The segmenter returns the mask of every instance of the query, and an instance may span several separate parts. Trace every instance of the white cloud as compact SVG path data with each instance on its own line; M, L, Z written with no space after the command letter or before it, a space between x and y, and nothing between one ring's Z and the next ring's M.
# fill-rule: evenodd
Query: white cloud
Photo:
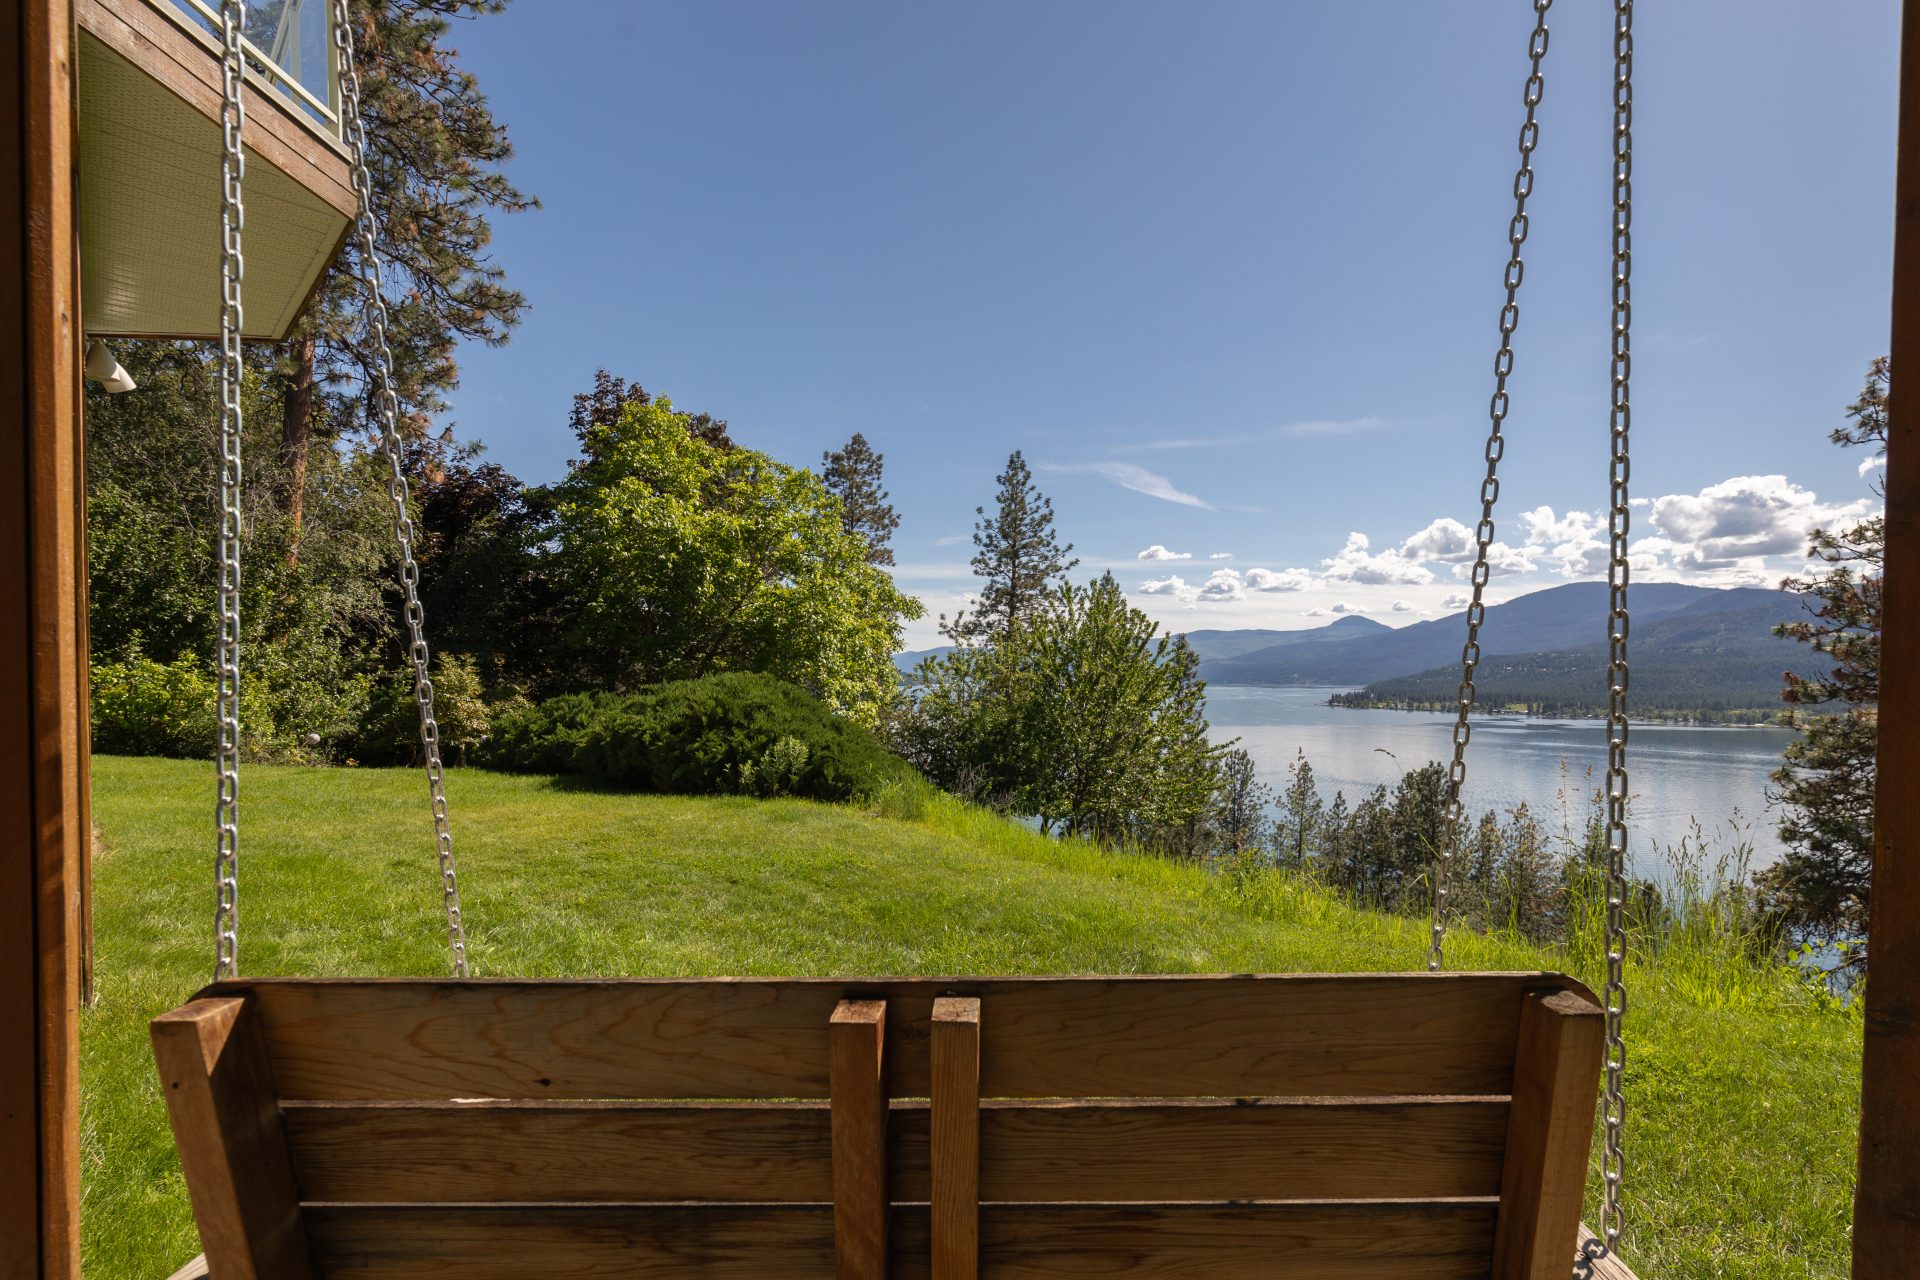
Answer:
M1294 568L1280 571L1274 571L1262 568L1255 568L1248 571L1245 578L1245 585L1255 591L1270 593L1300 592L1309 589L1315 582L1314 576L1306 570Z
M1299 436L1334 435L1345 435L1362 433L1378 429L1383 425L1383 420L1377 417L1368 416L1353 419L1304 421L1291 424L1285 429L1289 434Z
M1401 552L1407 558L1418 561L1453 562L1472 559L1475 552L1475 541L1472 532L1465 526L1452 518L1442 517L1433 521L1425 528L1408 538L1402 545Z
M1212 504L1197 496L1178 489L1168 478L1148 471L1134 464L1120 461L1100 461L1074 464L1042 464L1041 470L1063 473L1095 475L1123 488L1172 503L1213 510Z
M1675 564L1709 570L1743 568L1741 561L1802 552L1814 527L1840 525L1863 519L1878 506L1868 498L1842 505L1822 504L1814 493L1779 475L1735 477L1690 495L1666 495L1653 502L1651 520L1657 534L1674 545L1669 553Z
M1154 579L1143 582L1138 589L1141 594L1152 595L1163 595L1187 598L1192 590L1184 580L1177 575L1170 575L1163 579Z
M1441 603L1441 608L1447 610L1461 610L1467 608L1472 601L1468 593L1456 592L1446 596Z
M1214 561L1219 561L1230 560L1234 558L1233 553L1223 552L1209 553L1208 559Z
M957 545L968 541L966 535L946 535L935 540L933 545L941 547Z
M1330 610L1323 607L1317 607L1313 609L1305 611L1302 616L1309 617L1325 617L1330 615Z
M1869 458L1861 462L1858 467L1858 474L1863 478L1868 475L1871 471L1884 468L1887 462L1886 455L1883 453L1877 456Z
M1410 602L1405 600L1395 600L1391 607L1393 612L1400 613L1411 612L1416 611L1416 606Z
M1204 584L1199 588L1197 598L1202 602L1236 602L1246 599L1240 574L1230 568L1223 568L1213 572Z
M1175 552L1160 544L1155 544L1137 553L1136 559L1143 561L1183 561L1192 559L1192 554L1183 552Z
M1525 551L1497 540L1489 546L1487 559L1490 577L1510 576L1532 572L1537 566ZM1471 580L1473 565L1465 562L1454 565L1453 573L1456 578L1463 581Z
M1330 610L1333 614L1344 615L1363 615L1368 612L1367 608L1352 605L1346 602L1342 601L1334 604Z
M1526 533L1525 544L1530 547L1550 547L1561 543L1581 541L1596 538L1605 525L1598 515L1586 512L1570 510L1563 516L1556 516L1553 507L1544 505L1520 514L1519 520Z
M1341 552L1334 557L1322 561L1327 579L1366 585L1421 585L1433 581L1433 573L1395 548L1376 554L1370 552L1370 542L1366 535L1351 531Z

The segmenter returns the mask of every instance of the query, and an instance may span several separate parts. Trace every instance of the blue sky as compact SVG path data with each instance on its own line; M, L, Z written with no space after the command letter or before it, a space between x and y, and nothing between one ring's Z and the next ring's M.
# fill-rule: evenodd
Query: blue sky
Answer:
M902 584L930 606L909 643L933 643L933 615L961 603L973 516L1011 449L1023 449L1087 572L1112 567L1139 605L1176 627L1315 626L1343 607L1395 623L1434 615L1460 590L1456 522L1474 522L1531 8L1523 3L974 0L966 5L599 0L519 1L505 15L457 27L454 39L519 148L511 173L545 208L498 221L494 253L533 308L507 348L467 350L454 412L460 434L530 481L557 478L572 450L566 408L599 365L731 422L737 439L801 465L860 430L886 455ZM1806 528L1866 511L1872 472L1824 439L1886 343L1897 31L1895 1L1667 0L1637 13L1635 235L1635 530L1642 579L1765 582L1797 567ZM1606 497L1611 4L1563 0L1553 10L1501 518L1499 599L1592 573L1596 514Z

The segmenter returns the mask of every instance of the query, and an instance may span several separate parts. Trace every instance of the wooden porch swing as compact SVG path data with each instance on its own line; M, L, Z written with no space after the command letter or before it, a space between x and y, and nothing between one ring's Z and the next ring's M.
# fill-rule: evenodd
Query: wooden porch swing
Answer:
M1590 1275L1626 1275L1607 1251L1582 1248L1580 1217L1602 1060L1608 1073L1606 1238L1619 1232L1621 878L1625 858L1626 484L1632 1L1616 0L1613 713L1609 721L1610 970L1606 1004L1561 974L1439 972L1488 571L1550 0L1535 0L1520 156L1448 809L1448 833L1437 864L1431 972L1396 975L531 981L468 978L389 364L378 382L455 979L242 979L236 976L241 163L237 127L227 130L220 725L216 982L151 1028L166 1099L213 1280L502 1280L630 1277L1051 1280L1080 1276L1241 1280L1566 1280L1579 1253ZM368 314L383 349L386 324L346 0L334 0L343 115L354 155ZM237 83L243 0L225 0L230 85Z

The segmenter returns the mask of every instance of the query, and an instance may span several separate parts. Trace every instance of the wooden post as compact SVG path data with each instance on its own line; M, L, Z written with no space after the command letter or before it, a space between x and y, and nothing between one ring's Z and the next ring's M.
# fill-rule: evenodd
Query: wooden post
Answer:
M940 997L934 1002L931 1047L931 1209L932 1280L976 1280L978 1272L980 999L970 997Z
M1885 494L1886 538L1883 582L1875 843L1868 950L1871 973L1866 998L1859 1163L1854 1218L1853 1280L1892 1280L1912 1276L1920 1265L1920 391L1920 315L1920 0L1905 0L1902 29L1890 355L1892 359Z
M1604 1012L1589 999L1570 991L1544 996L1526 996L1520 1025L1499 1214L1493 1253L1492 1280L1565 1280L1580 1234L1586 1158L1591 1142L1605 1034Z
M80 616L84 588L77 516L80 489L78 410L80 315L73 246L73 20L70 0L0 0L0 194L0 538L0 1029L0 1280L76 1280L79 1274L78 1029L78 876L86 834L76 821L86 783Z
M226 1280L308 1280L312 1266L269 1059L255 1018L242 998L200 999L151 1023L151 1035L172 1125L209 1272Z
M887 1222L889 1205L886 1158L887 1102L882 1079L886 1002L881 1000L841 1000L830 1018L830 1098L836 1280L886 1280L888 1253Z

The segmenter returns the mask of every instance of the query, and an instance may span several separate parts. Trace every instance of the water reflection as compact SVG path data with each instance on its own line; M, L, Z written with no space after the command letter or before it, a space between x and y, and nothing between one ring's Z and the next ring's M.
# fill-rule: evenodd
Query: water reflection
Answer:
M1323 798L1343 789L1351 803L1377 784L1391 785L1407 770L1451 756L1452 717L1438 713L1332 708L1325 704L1334 689L1215 685L1208 688L1208 711L1216 741L1236 737L1253 756L1263 780L1283 788L1296 751L1303 750L1312 762ZM1628 746L1635 848L1677 844L1696 816L1709 833L1726 837L1736 825L1753 840L1755 868L1772 862L1781 851L1766 800L1767 778L1793 734L1786 729L1634 724ZM1585 796L1598 785L1605 766L1604 728L1600 721L1495 716L1476 719L1468 760L1468 809L1509 809L1524 800L1551 829L1581 823Z

